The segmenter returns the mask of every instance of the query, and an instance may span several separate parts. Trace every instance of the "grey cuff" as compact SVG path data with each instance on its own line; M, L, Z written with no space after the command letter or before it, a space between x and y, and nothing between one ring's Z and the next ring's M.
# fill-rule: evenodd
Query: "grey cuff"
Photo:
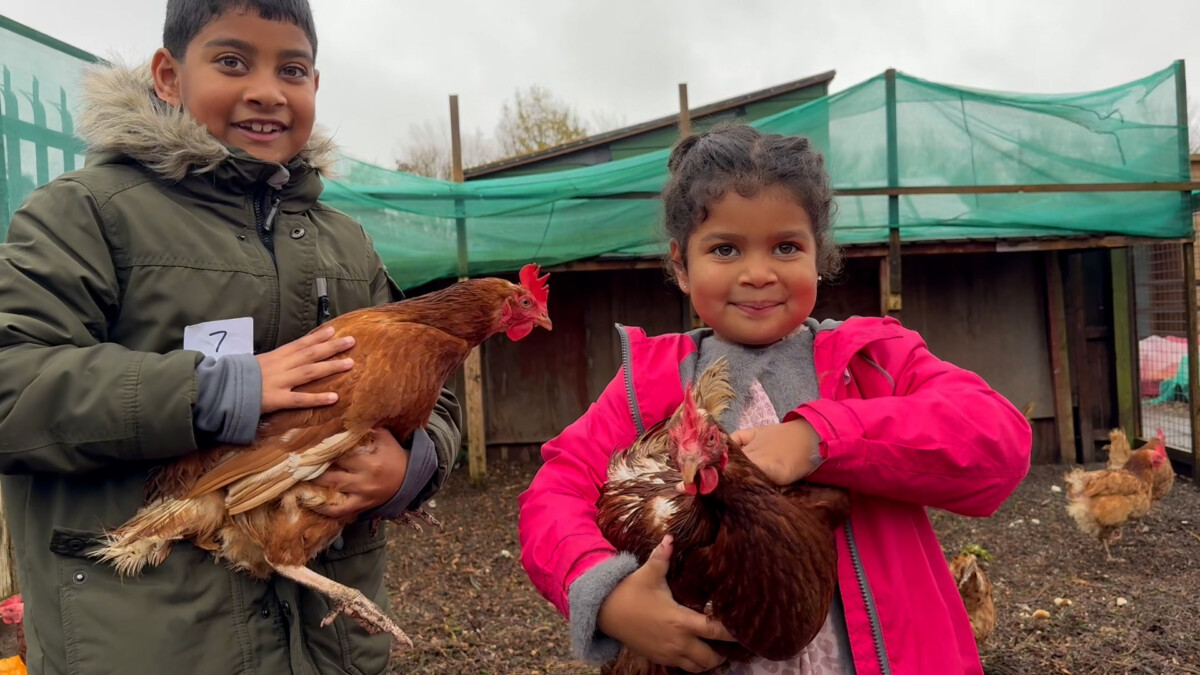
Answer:
M249 444L255 437L261 412L262 378L260 366L254 354L231 354L219 358L205 357L196 368L198 394L193 409L193 426L198 430L212 434L220 443Z
M596 626L600 607L617 585L641 566L632 553L622 553L617 556L596 565L575 580L569 588L568 597L572 649L574 657L593 666L601 666L615 659L619 654L622 647L620 642L600 632Z
M398 517L412 505L422 490L426 487L436 471L438 464L438 459L433 440L425 429L418 429L413 433L408 464L402 485L394 497L387 503L362 515L363 519L376 518L393 519Z

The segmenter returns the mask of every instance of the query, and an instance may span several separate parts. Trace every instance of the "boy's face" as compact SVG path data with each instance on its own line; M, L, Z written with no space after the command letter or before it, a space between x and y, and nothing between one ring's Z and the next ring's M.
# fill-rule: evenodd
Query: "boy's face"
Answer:
M189 44L183 60L177 59L164 48L156 52L152 65L157 95L170 105L187 109L213 136L262 160L285 163L297 155L311 136L315 113L315 99L319 77L315 67L312 47L303 30L289 23L265 20L251 12L236 10L227 12L204 28Z

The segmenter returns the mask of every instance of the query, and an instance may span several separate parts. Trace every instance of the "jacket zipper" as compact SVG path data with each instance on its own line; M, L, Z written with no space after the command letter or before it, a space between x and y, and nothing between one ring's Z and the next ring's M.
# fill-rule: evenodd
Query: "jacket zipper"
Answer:
M330 319L330 303L328 295L328 289L327 278L315 278L315 282L318 298L317 304L318 312L318 325L319 325Z
M882 673L888 675L892 673L884 645L881 626L876 605L869 587L854 536L851 523L848 518L844 525L850 555L859 587L867 611L876 652Z
M267 185L252 199L255 222L256 232L260 240L271 256L273 263L277 263L275 255L272 230L274 221L281 199L281 192ZM265 208L269 201L269 211Z
M646 431L635 394L630 353L630 342L625 327L617 322L616 327L620 338L622 362L625 374L625 381L627 397L630 405L630 411L639 437Z

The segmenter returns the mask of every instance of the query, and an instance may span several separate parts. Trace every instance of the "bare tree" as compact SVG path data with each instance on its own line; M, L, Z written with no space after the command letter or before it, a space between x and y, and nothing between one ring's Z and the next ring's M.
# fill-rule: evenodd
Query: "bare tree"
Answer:
M403 146L396 162L396 170L408 173L450 181L452 172L451 142L449 126L429 121L409 127L409 140ZM496 158L495 145L488 140L480 130L462 135L463 168L484 164Z
M550 90L538 85L533 85L524 90L517 90L512 101L503 103L500 121L496 130L496 137L502 156L507 157L525 155L585 137L588 133L587 126L570 106L556 98Z

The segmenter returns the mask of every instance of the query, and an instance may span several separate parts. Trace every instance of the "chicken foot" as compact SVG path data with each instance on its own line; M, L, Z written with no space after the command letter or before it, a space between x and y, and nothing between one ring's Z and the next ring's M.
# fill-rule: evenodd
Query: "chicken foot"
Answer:
M401 515L389 520L395 523L410 527L418 532L423 532L421 522L438 529L442 528L442 524L429 513L421 509L404 511ZM373 518L370 523L370 533L372 537L376 536L381 518Z
M339 614L345 614L352 618L372 634L387 632L400 642L410 647L414 646L411 639L377 606L358 590L347 587L327 578L304 566L282 565L272 564L272 568L282 576L322 594L330 599L333 609L321 622L322 627L329 625Z

